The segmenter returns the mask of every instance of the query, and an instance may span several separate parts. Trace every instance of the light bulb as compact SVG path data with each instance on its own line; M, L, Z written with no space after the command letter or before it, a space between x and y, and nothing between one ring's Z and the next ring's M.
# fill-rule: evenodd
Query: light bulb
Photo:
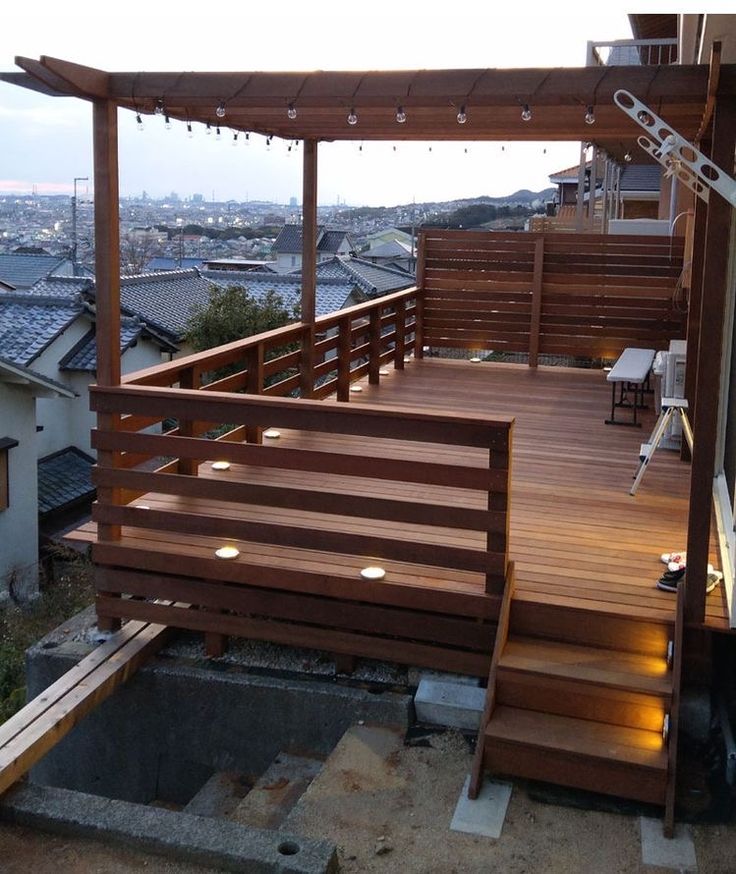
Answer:
M239 133L235 132L233 134L233 139L232 144L234 147L237 146L238 134Z
M632 161L632 157L631 153L627 151L624 155L624 160L626 163L630 163Z
M224 101L221 101L216 109L216 116L221 119L225 117L226 111Z
M269 151L270 151L271 147L271 138L269 137L267 137L266 142L266 150Z
M351 109L347 117L347 123L350 125L356 125L358 121L358 118L354 108Z
M530 121L532 117L532 113L530 108L528 104L524 104L522 110L521 115L521 119L525 122Z
M293 103L290 103L287 110L287 117L291 120L295 120L297 117L297 111Z
M595 117L593 105L589 105L587 108L584 119L587 124L591 125L595 123Z
M208 121L206 124L206 133L207 135L211 135L212 132L210 123Z
M407 116L403 106L398 106L396 113L396 122L402 124L406 122Z
M187 130L188 136L189 138L193 138L193 131L191 122L187 122Z
M143 131L144 130L144 126L142 118L139 112L136 115L136 119L137 127L139 131Z
M158 98L154 111L155 115L164 115L164 103L163 98Z
M168 130L172 129L171 128L171 124L170 119L168 115L166 115L165 118L165 128Z
M219 126L217 126L216 129L216 139L220 140L221 138L221 131Z
M462 105L459 110L457 114L457 124L465 124L467 121L466 105Z
M245 135L245 145L248 146L249 146L250 142L249 137L249 132L246 132Z

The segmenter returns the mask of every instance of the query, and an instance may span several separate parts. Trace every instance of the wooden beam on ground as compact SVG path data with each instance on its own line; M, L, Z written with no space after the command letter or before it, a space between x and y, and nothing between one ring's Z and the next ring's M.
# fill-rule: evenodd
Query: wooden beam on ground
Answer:
M0 793L5 791L32 767L90 712L136 672L143 664L166 643L170 630L166 626L138 621L131 621L38 696L0 727Z
M688 577L686 619L688 623L702 623L705 615L706 583L714 477L718 431L721 375L722 339L728 287L729 248L725 243L729 239L733 209L725 199L715 192L711 192L708 209L702 289L699 348L697 358L695 440L692 465L688 527ZM733 173L736 138L736 98L719 98L715 109L711 160L729 174Z

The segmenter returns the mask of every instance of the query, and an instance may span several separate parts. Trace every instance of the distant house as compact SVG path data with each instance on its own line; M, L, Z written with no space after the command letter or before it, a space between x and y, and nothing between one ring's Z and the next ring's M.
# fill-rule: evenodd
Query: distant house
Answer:
M416 265L416 259L413 245L395 239L375 245L361 254L362 258L374 264L399 269L409 273L414 273Z
M74 276L74 266L72 261L64 256L58 256L46 254L9 253L11 254L0 254L0 281L15 290L27 289L40 281L50 277L69 276Z
M0 603L10 597L26 600L38 591L38 498L36 468L38 453L36 406L39 399L58 398L60 403L69 403L74 396L74 391L28 367L0 355L0 409L2 413L0 428L0 547Z
M316 269L318 284L328 277L335 278L341 278L356 285L358 291L367 297L371 298L408 288L415 284L415 277L405 271L390 266L373 263L363 257L350 256L346 258L335 257L318 265Z
M287 224L282 228L272 246L271 251L275 258L275 269L279 272L288 272L301 269L302 259L302 246L303 238L301 225ZM339 256L346 255L355 250L355 245L348 231L339 229L327 229L323 227L317 227L317 263Z
M158 256L150 259L146 264L144 270L146 273L196 268L201 267L205 259L197 257L183 257L179 258Z

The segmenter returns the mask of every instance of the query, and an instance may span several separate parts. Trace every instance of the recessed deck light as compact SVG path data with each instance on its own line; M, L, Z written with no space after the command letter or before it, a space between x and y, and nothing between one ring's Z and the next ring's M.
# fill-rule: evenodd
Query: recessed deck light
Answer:
M379 368L379 375L384 376L390 375L389 374L389 370L385 368L381 368L380 370Z
M481 361L480 357L474 356L475 357L472 357L468 360L472 363L480 363Z
M230 560L234 559L238 557L240 553L236 547L232 546L225 546L219 548L215 551L215 555L220 559L226 560Z
M263 437L270 439L276 439L280 438L281 434L277 429L270 428L263 432Z
M134 506L136 509L149 510L151 506L144 504L138 504Z
M357 385L352 385L350 388L350 392L353 393L362 393L363 390L361 386Z
M214 461L211 466L213 470L222 471L228 470L231 466L229 462L222 460Z
M379 581L384 579L386 575L385 571L382 567L376 566L369 566L362 569L360 573L361 578L368 581Z

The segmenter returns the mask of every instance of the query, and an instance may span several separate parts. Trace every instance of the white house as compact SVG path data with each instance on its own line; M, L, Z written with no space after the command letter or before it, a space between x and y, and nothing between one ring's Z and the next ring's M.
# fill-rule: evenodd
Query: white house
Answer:
M272 246L271 251L275 258L274 269L280 273L290 272L301 269L302 261L302 249L303 241L301 225L287 224L282 228ZM346 256L356 249L355 245L347 230L317 228L317 263L332 259L336 256Z

